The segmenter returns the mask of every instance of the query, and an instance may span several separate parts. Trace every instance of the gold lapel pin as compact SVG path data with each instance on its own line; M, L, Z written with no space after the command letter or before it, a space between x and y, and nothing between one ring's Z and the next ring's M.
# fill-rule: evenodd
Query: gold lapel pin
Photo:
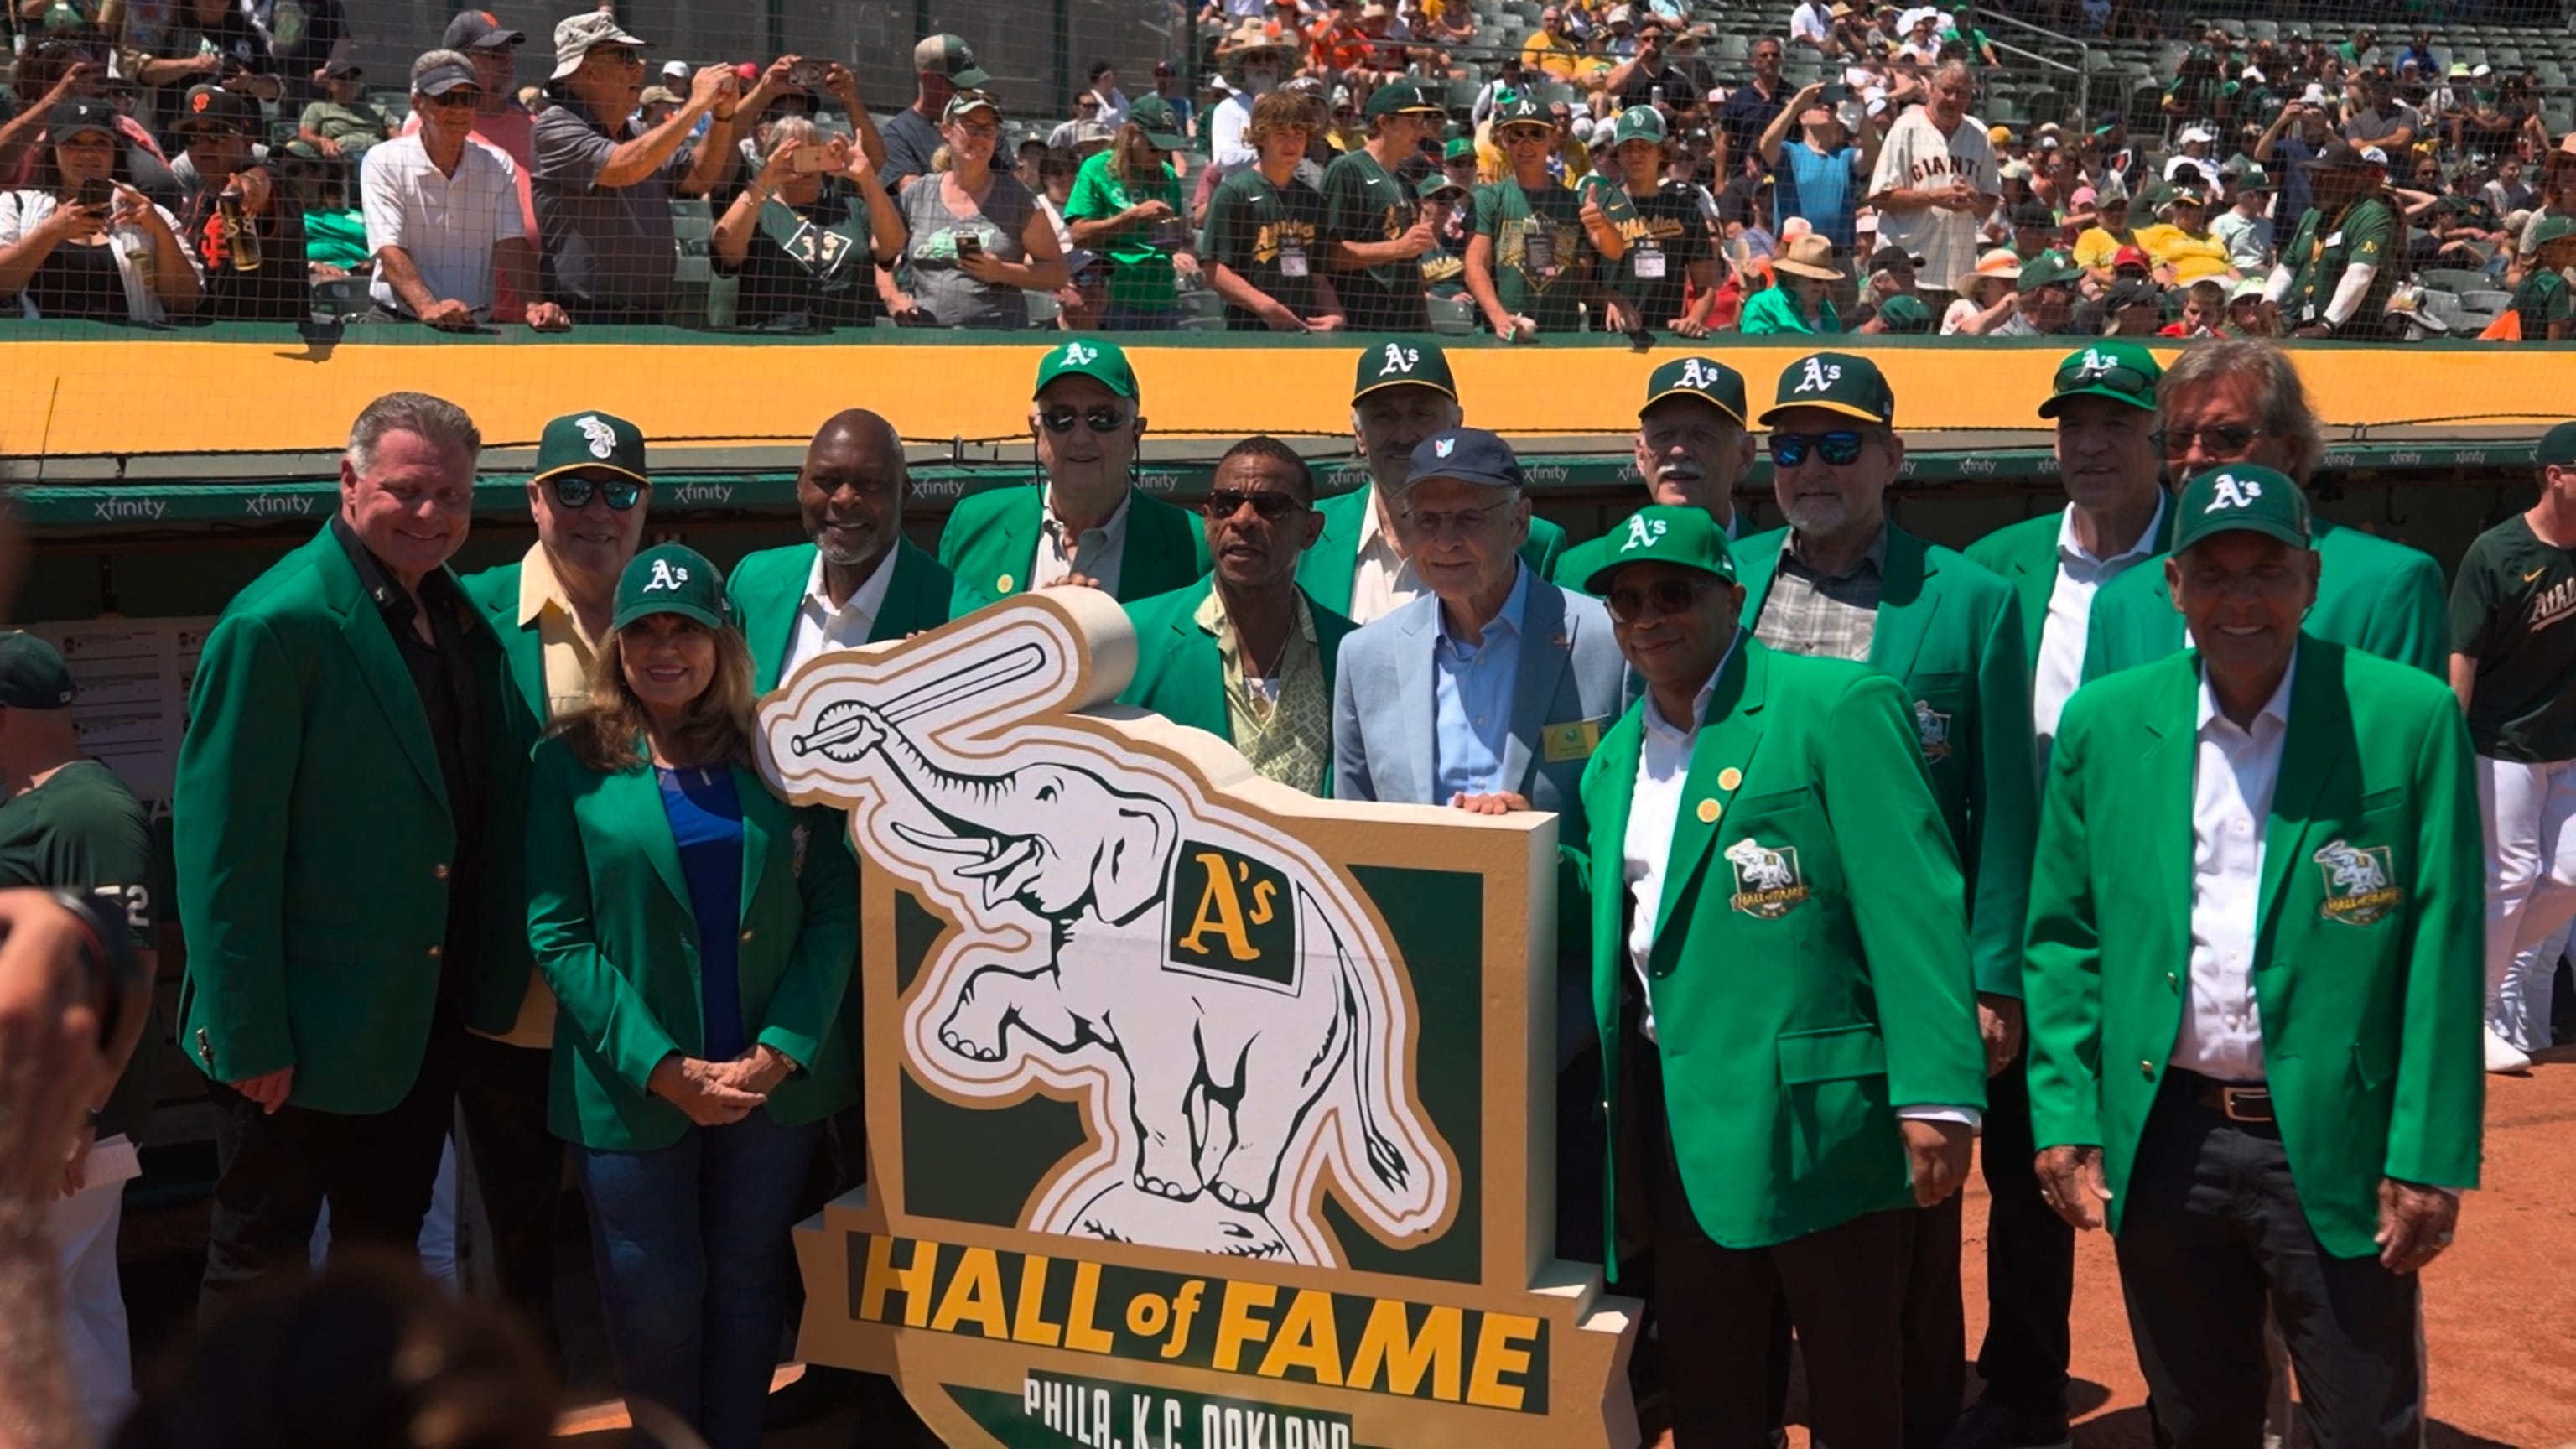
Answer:
M1711 798L1700 801L1697 811L1698 818L1702 824L1713 824L1717 822L1723 810L1718 801Z
M1736 767L1727 767L1718 774L1718 783L1721 789L1732 792L1740 786L1742 779L1742 772Z
M1014 580L1012 575L1006 573L999 576L997 580L997 591L1006 594L1012 590Z

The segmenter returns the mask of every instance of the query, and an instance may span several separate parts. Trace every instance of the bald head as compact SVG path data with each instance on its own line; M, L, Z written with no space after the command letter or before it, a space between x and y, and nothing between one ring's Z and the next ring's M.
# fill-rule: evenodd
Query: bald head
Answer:
M893 426L874 412L854 408L834 415L820 427L809 444L796 486L802 525L815 542L826 567L826 583L838 603L863 583L899 538L907 470L900 438Z

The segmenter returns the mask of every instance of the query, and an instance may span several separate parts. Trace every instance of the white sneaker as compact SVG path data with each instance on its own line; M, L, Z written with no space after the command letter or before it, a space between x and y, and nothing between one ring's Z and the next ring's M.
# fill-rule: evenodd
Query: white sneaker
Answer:
M2491 1026L2485 1029L2485 1070L2493 1075L2527 1071L2531 1065L2531 1057L2508 1042Z

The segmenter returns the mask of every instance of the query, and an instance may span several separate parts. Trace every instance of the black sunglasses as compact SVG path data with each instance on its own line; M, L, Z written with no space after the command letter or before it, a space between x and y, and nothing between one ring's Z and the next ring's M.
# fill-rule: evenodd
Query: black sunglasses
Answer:
M2266 430L2260 427L2237 424L2222 424L2201 428L2160 428L2150 434L2151 441L2167 457L2181 457L2191 452L2196 441L2213 455L2231 455L2239 453Z
M2080 363L2061 372L2055 385L2061 391L2107 384L2113 389L2131 394L2153 396L2156 381L2134 367L2120 364Z
M1113 433L1126 425L1127 417L1121 409L1106 405L1092 407L1085 412L1066 404L1043 410L1039 416L1040 423L1051 433L1062 435L1070 433L1079 421L1086 424L1095 435Z
M1811 447L1823 463L1832 466L1847 466L1859 458L1865 435L1855 430L1837 430L1820 434L1772 433L1768 441L1769 449L1776 467L1793 468L1804 464Z
M1201 512L1211 520L1229 519L1248 503L1260 518L1266 521L1279 519L1291 512L1304 512L1308 506L1287 493L1272 490L1216 490L1207 495L1201 505Z
M630 479L597 480L581 475L568 474L555 476L547 481L559 506L569 510L585 508L595 495L601 497L610 509L621 512L633 508L642 496L643 486Z
M1644 587L1618 586L1609 591L1605 603L1614 623L1631 624L1651 615L1665 616L1685 614L1711 585L1701 581L1666 578Z

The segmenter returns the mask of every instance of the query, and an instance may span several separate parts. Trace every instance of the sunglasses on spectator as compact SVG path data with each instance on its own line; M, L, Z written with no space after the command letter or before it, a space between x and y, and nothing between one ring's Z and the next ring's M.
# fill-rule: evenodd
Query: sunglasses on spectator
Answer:
M2237 424L2221 424L2202 428L2160 428L2150 434L2151 440L2167 458L2181 457L2191 452L2196 441L2211 455L2238 454L2265 431L2262 427Z
M420 96L417 103L422 106L444 109L454 109L478 106L482 99L482 92L470 87L459 87L436 96Z
M1836 430L1820 434L1772 433L1768 441L1770 452L1776 467L1793 468L1805 463L1811 449L1821 461L1830 466L1846 466L1856 461L1862 449L1864 434L1855 430Z
M1292 512L1304 512L1308 506L1291 495L1275 490L1217 490L1211 492L1201 504L1201 510L1208 519L1217 520L1232 518L1247 504L1265 521L1274 521Z
M1713 586L1697 580L1666 578L1644 587L1632 586L1614 587L1604 600L1615 623L1630 624L1650 616L1672 616L1688 612L1702 593Z
M577 474L560 474L548 479L549 487L558 505L567 510L577 510L586 507L596 495L612 510L622 512L634 507L642 495L643 486L630 479L620 478L601 480Z
M640 68L646 63L640 53L628 47L609 45L593 46L586 54L586 58L596 58L611 66Z
M1050 432L1059 435L1070 434L1078 422L1085 424L1093 434L1110 434L1127 425L1127 415L1117 407L1104 405L1091 408L1086 411L1069 406L1058 406L1043 410L1039 416L1040 423Z

